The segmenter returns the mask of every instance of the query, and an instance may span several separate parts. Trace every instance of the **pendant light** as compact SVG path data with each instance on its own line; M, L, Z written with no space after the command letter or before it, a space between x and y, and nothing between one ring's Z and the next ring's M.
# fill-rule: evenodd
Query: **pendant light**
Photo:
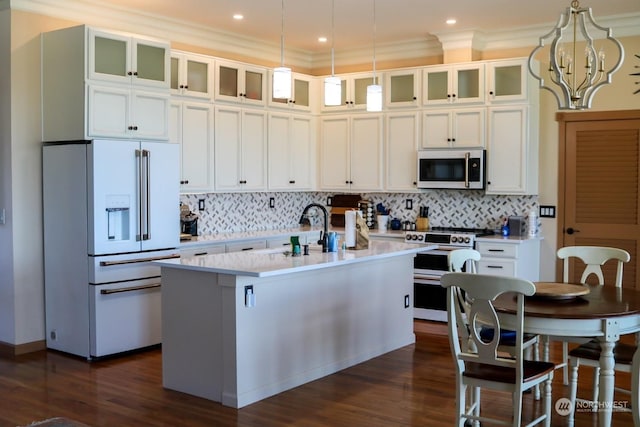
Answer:
M377 84L376 67L376 49L375 51L376 43L376 1L373 0L373 21L374 25L373 32L373 80L372 85L367 86L366 110L370 112L377 112L382 111L382 85Z
M597 90L602 86L611 82L611 76L621 67L624 57L624 50L622 44L612 36L612 29L597 25L593 17L591 8L581 8L578 0L572 0L570 5L561 16L555 28L540 38L539 44L532 52L529 57L529 71L539 82L539 87L551 91L556 98L559 110L579 110L591 108L592 99ZM590 34L589 29L593 32L599 31L603 43L609 43L617 52L617 61L610 69L606 68L604 50L601 45L598 54L594 42L594 37ZM553 86L546 84L545 78L538 74L535 65L537 52L543 48L547 39L551 42L547 58L540 59L549 61L548 77ZM583 41L585 47L578 50L576 41ZM563 40L564 33L571 31L569 40ZM582 58L577 57L582 53Z
M335 0L332 0L332 21L331 28L332 26L331 43L332 43L331 50L331 76L325 78L324 85L324 104L327 106L337 106L341 104L341 79L335 76L334 64L335 66L334 57L334 42L335 38L334 23L334 6Z
M291 69L284 66L284 0L282 0L282 5L281 9L282 13L281 32L281 66L273 69L273 99L291 99L291 89L292 83Z

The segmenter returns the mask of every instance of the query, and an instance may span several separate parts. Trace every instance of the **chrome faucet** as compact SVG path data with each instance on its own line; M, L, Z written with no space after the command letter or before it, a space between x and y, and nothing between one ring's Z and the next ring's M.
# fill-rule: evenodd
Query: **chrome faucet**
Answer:
M322 252L328 252L328 213L325 207L319 204L315 203L311 203L305 207L299 221L299 224L304 225L311 225L308 216L308 210L313 207L321 209L323 213L324 221L323 226L323 230L318 243L322 245Z

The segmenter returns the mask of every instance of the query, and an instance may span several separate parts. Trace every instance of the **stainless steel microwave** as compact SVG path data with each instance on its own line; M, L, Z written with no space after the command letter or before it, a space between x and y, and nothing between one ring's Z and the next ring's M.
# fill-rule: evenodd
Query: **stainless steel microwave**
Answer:
M485 175L486 151L481 149L461 149L435 150L418 150L417 181L417 187L424 189L485 189Z

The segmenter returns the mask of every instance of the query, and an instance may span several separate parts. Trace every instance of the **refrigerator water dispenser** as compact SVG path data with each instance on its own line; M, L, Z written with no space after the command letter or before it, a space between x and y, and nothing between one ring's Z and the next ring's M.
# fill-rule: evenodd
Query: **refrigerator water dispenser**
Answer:
M129 228L130 203L129 195L109 195L106 199L107 227L107 236L109 241L129 240Z

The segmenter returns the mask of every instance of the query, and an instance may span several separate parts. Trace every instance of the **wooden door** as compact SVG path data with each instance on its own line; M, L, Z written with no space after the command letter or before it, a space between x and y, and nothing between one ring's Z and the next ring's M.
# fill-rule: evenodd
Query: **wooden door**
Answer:
M560 125L559 190L559 209L558 246L586 245L619 247L631 253L631 261L624 266L623 286L640 289L637 272L640 252L640 178L638 168L640 161L640 110L632 111L573 113L559 113L557 117ZM603 267L606 283L613 282L615 275L615 264L609 261ZM570 268L570 280L578 282L584 265L576 261ZM561 278L561 264L558 263L556 277Z

